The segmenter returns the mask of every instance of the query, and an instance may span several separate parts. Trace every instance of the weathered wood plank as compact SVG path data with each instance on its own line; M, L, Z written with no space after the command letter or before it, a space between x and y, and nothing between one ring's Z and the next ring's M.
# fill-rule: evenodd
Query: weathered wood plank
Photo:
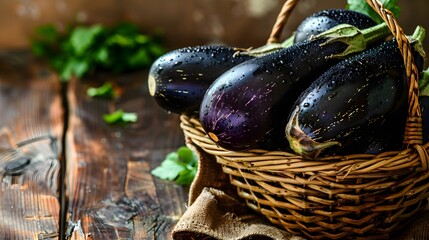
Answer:
M71 215L70 220L78 226L73 233L72 239L85 239L90 237L97 239L170 239L170 231L177 220L184 212L188 189L169 182L161 181L152 177L149 171L160 164L166 154L184 144L183 134L179 126L178 116L166 114L149 95L146 85L147 73L141 72L127 75L113 80L122 90L122 95L114 100L93 99L86 96L86 90L89 85L101 85L101 82L73 81L69 87L70 121L66 144L68 167L67 188ZM129 112L136 112L139 119L137 123L124 126L107 125L102 119L102 115L121 108Z
M55 75L48 71L45 66L39 64L25 54L3 54L0 60L0 172L1 181L0 202L0 239L43 239L54 238L57 234L60 208L58 198L58 176L59 164L58 160L61 148L60 143L63 125L61 98L59 92L59 83ZM34 140L34 142L24 142L28 140Z

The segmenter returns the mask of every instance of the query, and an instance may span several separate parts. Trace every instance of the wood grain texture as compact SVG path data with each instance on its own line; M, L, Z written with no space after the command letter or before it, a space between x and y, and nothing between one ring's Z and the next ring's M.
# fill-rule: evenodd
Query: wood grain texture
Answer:
M67 177L66 181L68 204L69 215L67 232L70 239L170 239L170 233L174 225L185 210L187 200L188 188L155 178L149 172L164 160L165 155L184 144L183 133L179 126L179 116L168 114L158 106L148 93L146 80L147 72L134 73L115 78L101 75L90 80L75 81L70 84L68 93L70 110L70 119L64 119L59 82L56 76L47 70L46 66L33 61L28 55L14 54L0 57L0 175L2 179L0 195L0 239L58 239L60 205L58 200L59 178L59 155L62 149L61 142L65 120L70 122L66 137ZM87 87L101 85L104 80L110 80L115 83L122 94L118 98L111 100L89 98L86 94ZM108 125L102 120L102 116L119 108L138 114L139 122L129 125ZM32 139L36 141L25 142Z
M161 109L149 95L146 82L147 72L138 72L114 78L107 76L99 76L89 80L76 80L71 82L69 90L70 121L67 137L67 189L69 200L70 222L75 226L72 232L72 239L170 239L170 231L185 209L188 189L169 182L156 179L150 174L151 170L160 164L166 154L185 144L183 134L179 126L179 118L175 115L169 115ZM120 97L112 100L89 98L86 94L87 86L100 86L103 81L113 81L121 93ZM138 122L127 125L109 125L103 121L102 116L120 108L127 112L136 112L138 116Z
M42 65L35 64L34 60L27 54L1 54L0 59L0 174L1 179L0 204L0 239L47 239L56 236L58 229L58 223L60 207L57 198L59 164L58 159L61 148L59 139L61 138L63 125L61 99L59 92L59 86L57 78ZM41 138L33 143L24 141Z

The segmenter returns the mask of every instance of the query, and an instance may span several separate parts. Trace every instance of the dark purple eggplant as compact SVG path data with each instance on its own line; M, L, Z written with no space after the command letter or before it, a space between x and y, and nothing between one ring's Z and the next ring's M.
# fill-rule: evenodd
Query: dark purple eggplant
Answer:
M408 106L407 97L408 86L402 56L395 40L390 40L346 60L330 68L311 84L300 96L292 109L286 129L286 135L292 149L297 153L306 158L316 158L323 151L329 154L347 154L368 152L375 154L377 150L383 150L402 142L402 135L395 136L396 142L384 147L382 141L391 141L392 132L402 134L404 129Z
M397 112L396 116L385 120L385 121L374 129L368 134L355 135L354 142L350 144L345 145L339 149L333 148L325 150L324 154L339 155L347 155L352 153L377 154L383 152L399 150L403 147L404 132L406 121L405 122L407 104L405 105L406 100L402 99L404 105L398 106L401 110ZM399 69L395 70L392 69L385 75L380 78L395 78L397 81L402 78L406 81L405 71L399 72Z
M272 142L274 132L285 132L279 127L285 124L287 117L281 114L280 110L290 107L301 91L306 88L311 80L330 66L340 60L326 57L346 50L346 44L338 41L321 47L322 40L297 43L288 48L282 49L270 54L247 61L234 67L227 71L214 81L207 91L201 104L200 115L201 124L210 137L219 145L229 150L244 150L258 147L270 138ZM280 141L285 142L283 133Z
M198 113L203 96L209 86L214 80L228 69L253 57L243 55L233 56L235 52L234 48L220 45L214 46L199 46L183 48L171 51L158 58L152 65L149 72L148 83L150 95L154 97L157 102L160 106L168 111L179 114L184 113L194 115Z
M349 24L354 26L360 29L368 28L376 25L376 22L366 15L359 12L350 10L342 9L330 9L317 12L304 19L298 26L295 32L294 38L294 42L300 42L310 38L311 37L319 34L331 28L340 24Z
M423 96L419 96L419 102L422 113L422 118L423 136L423 143L427 143L429 140L429 96L421 95Z
M244 62L228 70L213 82L204 96L199 114L201 123L208 136L220 146L226 149L239 151L266 146L268 140L274 150L280 148L285 141L284 130L288 116L283 113L285 109L289 109L299 95L314 79L331 66L340 61L337 57L350 54L348 44L355 47L363 42L369 45L386 37L390 33L385 23L362 31L363 35L358 35L358 42L355 37L349 38L335 37L326 39L321 37L297 43L289 47ZM353 40L347 44L342 40ZM350 30L350 25L346 28Z
M422 117L422 128L423 142L424 144L428 142L429 140L429 67L425 70L420 72L419 81L419 104L421 109ZM419 62L417 61L416 65L417 65L418 70L419 68L418 63L423 69L424 61Z
M371 154L375 155L382 152L393 151L397 151L403 147L403 138L404 134L400 129L393 131L391 130L396 128L389 128L382 125L381 129L375 129L372 135L368 136L364 139L358 139L357 143L360 145L351 146L344 148L337 152L334 152L333 155L338 154L346 155L352 152L358 153ZM387 134L388 131L391 134ZM398 127L397 125L393 127Z

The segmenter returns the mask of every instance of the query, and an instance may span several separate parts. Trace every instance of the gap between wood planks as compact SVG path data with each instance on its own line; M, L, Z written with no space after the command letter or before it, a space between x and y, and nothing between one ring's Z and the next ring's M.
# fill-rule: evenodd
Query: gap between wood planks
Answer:
M59 185L59 201L60 205L59 222L59 240L62 240L62 236L66 239L67 223L67 218L68 200L66 196L66 186L65 182L66 176L66 148L65 150L66 144L66 134L68 129L69 121L69 106L67 93L68 91L68 82L63 81L61 84L61 98L63 110L64 117L63 118L63 129L62 133L61 142L62 149L60 154Z
M68 94L67 96L68 88L68 82L62 81L60 85L61 104L63 111L63 129L62 129L60 142L61 146L61 151L59 154L59 160L60 164L59 173L59 193L58 200L60 205L59 220L59 232L53 233L39 234L39 239L48 239L58 237L59 240L68 239L68 235L72 235L68 226L67 216L68 204L68 200L66 196L66 182L65 184L67 164L66 157L66 134L68 130L69 120L69 111Z

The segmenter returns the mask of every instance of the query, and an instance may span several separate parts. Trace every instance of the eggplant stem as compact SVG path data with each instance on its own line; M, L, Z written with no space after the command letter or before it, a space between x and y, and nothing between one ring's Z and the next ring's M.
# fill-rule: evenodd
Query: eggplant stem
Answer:
M381 23L377 25L366 29L361 30L354 26L347 24L341 24L334 27L312 38L313 40L323 38L328 39L320 45L323 46L335 42L342 42L346 44L347 48L342 52L329 56L332 58L341 58L349 55L353 53L364 51L368 45L380 40L391 34L391 33L386 23Z
M288 48L294 44L294 35L293 35L281 43L269 43L257 48L250 48L246 49L238 48L234 49L237 51L234 54L234 56L240 55L244 55L256 57L260 57L274 52L284 48Z
M341 143L337 141L327 141L320 143L314 140L303 131L300 127L298 116L299 116L299 107L296 107L291 117L286 126L285 133L286 137L289 142L291 149L296 153L300 155L306 159L314 159L325 149L329 147L336 146L341 146Z
M387 36L392 34L390 30L385 22L383 22L372 27L365 29L364 29L361 31L363 36L364 36L365 40L368 45L378 41L382 38L384 38Z

